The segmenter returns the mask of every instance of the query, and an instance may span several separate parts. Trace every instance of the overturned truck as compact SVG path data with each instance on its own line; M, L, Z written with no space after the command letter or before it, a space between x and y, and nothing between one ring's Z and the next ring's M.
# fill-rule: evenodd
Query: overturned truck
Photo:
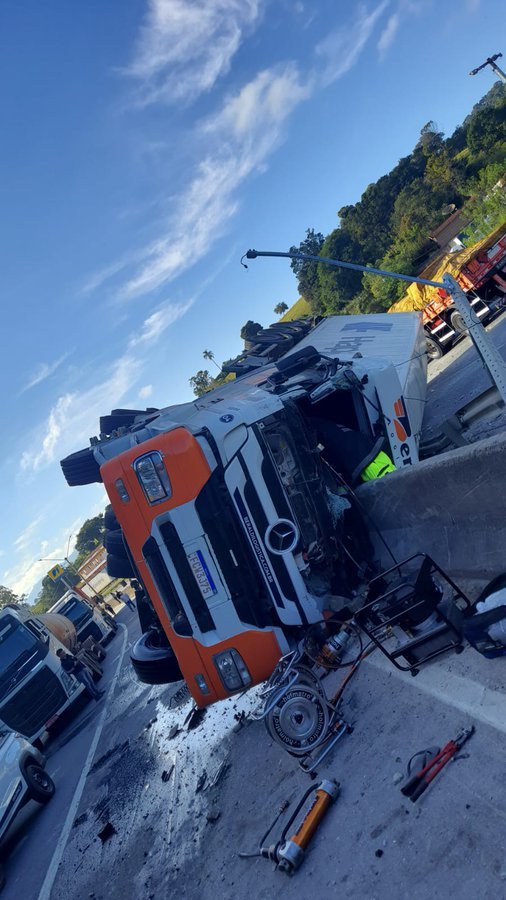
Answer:
M361 582L374 565L366 529L353 500L353 485L391 469L416 464L426 388L426 359L422 324L418 313L328 317L312 328L306 323L288 326L288 334L258 342L250 354L237 360L236 379L190 402L162 409L116 410L100 420L100 437L91 439L91 446L62 460L62 468L69 486L103 481L114 511L106 520L109 574L137 578L149 597L152 614L132 661L142 680L157 683L184 678L197 705L202 707L265 680L311 624L321 621L325 611L353 610Z

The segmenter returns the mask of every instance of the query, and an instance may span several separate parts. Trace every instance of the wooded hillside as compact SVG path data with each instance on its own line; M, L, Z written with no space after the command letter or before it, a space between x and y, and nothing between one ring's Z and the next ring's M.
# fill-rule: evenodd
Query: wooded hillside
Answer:
M424 125L412 153L399 161L392 171L367 187L358 203L341 208L338 212L339 226L326 236L308 227L304 240L289 250L330 257L415 275L436 247L428 235L456 208L461 208L471 221L467 229L469 244L482 237L506 219L506 193L504 183L497 185L506 173L506 87L498 81L450 137L446 138L433 121ZM309 303L313 312L321 314L381 312L388 308L405 290L403 283L310 262L293 260L292 268L297 278L300 293Z

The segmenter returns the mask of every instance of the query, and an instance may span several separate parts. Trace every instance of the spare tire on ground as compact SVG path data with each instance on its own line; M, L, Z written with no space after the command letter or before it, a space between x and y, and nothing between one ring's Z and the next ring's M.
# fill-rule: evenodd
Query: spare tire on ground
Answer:
M130 652L130 660L140 682L147 684L166 684L184 680L174 653L165 638L158 630L152 629L140 637L133 646Z

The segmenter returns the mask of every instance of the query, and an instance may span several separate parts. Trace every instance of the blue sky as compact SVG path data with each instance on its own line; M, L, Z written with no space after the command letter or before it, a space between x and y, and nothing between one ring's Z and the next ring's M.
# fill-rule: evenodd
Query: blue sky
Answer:
M424 123L431 119L448 135L493 83L489 69L472 78L467 73L491 54L506 49L503 3L498 0L368 0L362 3L323 0L124 0L120 3L8 0L2 5L0 76L3 123L1 149L3 348L0 583L29 594L49 566L38 558L61 556L84 518L101 511L106 501L102 487L67 488L58 461L98 432L98 417L116 406L162 406L191 399L188 377L205 366L201 351L211 348L219 361L240 352L240 328L249 317L269 325L276 302L297 300L296 282L286 261L260 260L242 270L238 260L248 248L285 250L302 240L309 226L328 234L338 223L337 209L358 200L363 190L411 150Z

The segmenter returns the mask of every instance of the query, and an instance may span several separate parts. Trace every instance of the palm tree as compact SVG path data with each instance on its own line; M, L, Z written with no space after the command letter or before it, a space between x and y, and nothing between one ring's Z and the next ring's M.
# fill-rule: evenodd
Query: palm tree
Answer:
M215 364L219 371L221 371L221 367L219 365L215 360L214 356L214 352L210 350L204 350L203 353L203 357L205 360L209 360L213 362Z

